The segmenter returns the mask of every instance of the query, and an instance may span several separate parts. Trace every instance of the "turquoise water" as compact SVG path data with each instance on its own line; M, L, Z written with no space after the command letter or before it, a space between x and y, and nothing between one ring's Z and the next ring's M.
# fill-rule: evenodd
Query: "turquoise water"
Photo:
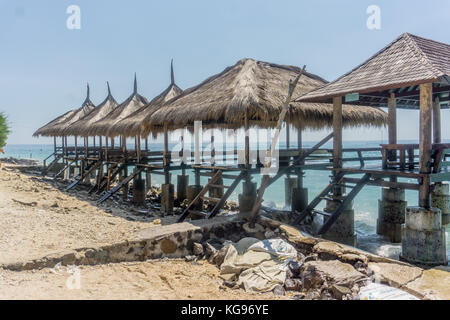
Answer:
M355 217L355 225L358 238L358 246L364 249L386 256L396 257L400 251L400 246L391 244L382 240L376 233L376 221L378 213L378 200L381 195L381 191L379 187L366 186L359 194L354 201ZM0 157L31 158L41 161L53 152L53 145L8 145L5 149L5 154ZM304 182L305 187L309 189L309 200L313 199L328 183L330 179L330 172L324 171L306 171ZM281 209L285 207L284 201L285 197L284 190L284 179L280 179L268 188L265 195L265 204L274 207ZM351 143L344 143L344 148L359 148L379 147L379 142L355 142ZM406 198L409 206L416 206L418 199L417 191L406 191ZM164 177L160 175L152 175L152 182L157 185L164 183ZM448 234L450 230L450 225L446 227L447 233L447 253L450 258L450 240ZM240 185L231 197L231 201L237 201L237 195L241 192ZM150 144L150 148L154 150L162 150L162 144ZM178 172L174 171L172 180L176 185L176 176ZM356 154L347 153L343 157L356 157ZM202 177L200 182L204 185L207 181L207 177ZM310 147L316 143L304 143L305 147ZM255 176L254 181L259 183L261 177ZM325 148L331 148L331 144L326 144ZM129 149L133 149L135 146L130 144ZM374 156L380 156L376 152ZM190 177L192 182L194 177ZM282 143L280 147L284 147Z

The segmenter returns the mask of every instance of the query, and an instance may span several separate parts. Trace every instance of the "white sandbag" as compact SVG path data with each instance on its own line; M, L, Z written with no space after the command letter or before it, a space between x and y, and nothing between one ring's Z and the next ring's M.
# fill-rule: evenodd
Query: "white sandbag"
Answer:
M402 290L385 285L376 283L371 283L366 286L361 288L360 291L359 296L361 300L420 300L412 295Z
M267 253L271 254L280 259L297 258L297 252L293 246L287 242L282 239L266 239L258 242L250 246L248 250L263 252L267 252Z
M286 274L287 268L283 265L277 262L272 260L273 261L266 261L252 268L246 270L241 273L238 280L238 285L243 287L248 292L260 292L258 293L268 292L272 291L277 285L284 285L286 278Z
M220 268L221 270L221 274L229 274L231 273L236 274L240 274L244 270L257 266L265 261L269 261L273 259L272 255L266 252L249 250L242 255L239 255L235 247L231 245L228 248L227 252L225 256L224 261Z

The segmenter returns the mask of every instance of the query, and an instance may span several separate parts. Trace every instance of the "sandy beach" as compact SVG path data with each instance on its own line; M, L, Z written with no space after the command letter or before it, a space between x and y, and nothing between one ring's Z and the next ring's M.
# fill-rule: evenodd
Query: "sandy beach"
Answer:
M109 200L103 209L95 206L85 190L70 194L60 191L64 185L22 173L14 165L3 165L0 175L0 222L2 229L0 236L0 265L33 259L69 249L112 244L132 238L136 232L142 229L160 226L151 222L159 216L147 216L122 209ZM222 286L223 280L219 276L220 272L217 267L206 262L187 262L181 259L175 260L165 259L134 263L124 263L93 266L80 266L81 286L80 290L69 290L66 284L70 275L67 267L16 272L0 269L0 299L274 299L274 294L250 294L241 289L233 290ZM174 216L161 219L163 224L174 222Z

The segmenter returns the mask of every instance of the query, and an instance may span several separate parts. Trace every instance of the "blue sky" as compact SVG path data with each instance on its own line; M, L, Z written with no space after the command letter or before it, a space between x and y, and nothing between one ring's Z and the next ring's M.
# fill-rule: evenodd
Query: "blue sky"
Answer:
M363 61L404 32L409 32L450 44L450 34L447 27L450 10L450 0L418 1L385 1L343 0L293 1L245 0L168 1L44 0L0 0L0 110L7 114L13 130L9 140L9 144L28 143L49 143L50 139L30 137L37 128L70 109L79 107L84 99L86 82L90 82L92 101L98 105L106 95L106 80L110 81L113 94L118 101L122 101L131 93L133 72L137 71L139 92L150 99L166 88L170 81L169 70L170 59L174 58L176 83L183 88L191 87L244 57L277 63L301 66L306 64L309 71L331 81ZM418 139L418 111L399 111L399 139ZM346 131L343 138L353 140L379 140L387 136L386 131L361 129L356 131ZM373 3L381 8L381 30L368 30L366 8ZM81 7L81 30L68 30L66 8L72 4ZM315 132L307 134L306 139L312 140L319 139L324 133ZM444 138L450 135L450 129L443 125ZM443 121L449 116L445 110Z

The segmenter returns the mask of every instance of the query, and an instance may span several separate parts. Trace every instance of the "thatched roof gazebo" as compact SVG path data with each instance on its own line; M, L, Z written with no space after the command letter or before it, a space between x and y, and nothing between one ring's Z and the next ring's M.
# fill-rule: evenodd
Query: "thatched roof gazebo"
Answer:
M289 81L295 78L301 71L299 67L280 65L248 59L242 59L233 66L227 68L222 72L207 79L199 85L186 90L157 111L143 123L145 133L158 131L162 131L164 125L168 125L168 129L174 129L192 125L196 121L202 121L204 127L210 125L239 128L245 126L246 119L250 125L265 127L274 127L281 111L284 100L288 91ZM332 125L333 106L325 104L311 104L295 102L291 104L291 110L286 121L302 128L321 128ZM376 108L355 109L345 106L343 113L343 121L346 126L373 125L378 126L386 123L387 118L384 112ZM313 74L305 72L298 84L294 93L294 97L299 97L327 83L325 80Z
M132 137L133 136L142 136L142 124L150 118L152 114L158 110L168 101L180 95L184 91L176 85L175 82L173 67L173 60L171 66L171 82L169 86L160 94L150 101L147 105L128 116L111 127L109 133L111 135L119 135Z
M125 118L143 107L148 104L148 100L137 92L137 80L135 74L134 83L134 88L133 92L129 98L115 108L111 112L101 119L96 122L91 124L86 130L85 134L89 136L100 136L113 137L117 135L113 132L110 132L110 129L117 123L121 120Z
M88 83L87 88L87 95L85 100L80 108L76 110L73 114L63 120L52 126L46 131L46 136L66 136L64 130L69 126L85 116L95 109L95 106L90 99L90 89Z
M69 136L82 136L86 137L89 136L87 132L90 126L94 123L108 115L118 106L118 104L111 94L109 83L107 81L108 94L104 101L99 105L91 112L82 118L72 124L63 130L64 135Z
M34 132L33 137L46 136L51 136L50 132L53 131L53 127L58 124L62 123L66 120L70 118L72 116L78 111L77 109L73 109L56 118L45 125Z

